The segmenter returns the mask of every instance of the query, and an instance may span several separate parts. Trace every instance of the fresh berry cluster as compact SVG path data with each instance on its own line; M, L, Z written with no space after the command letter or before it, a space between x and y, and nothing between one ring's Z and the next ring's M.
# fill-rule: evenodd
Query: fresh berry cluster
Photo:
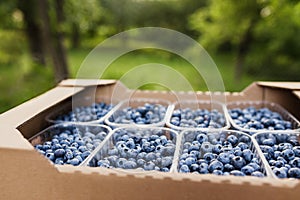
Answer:
M279 113L275 112L273 112L267 108L263 108L257 109L253 107L249 107L244 109L237 108L229 110L229 113L235 124L243 128L253 130L288 130L292 129L292 125L290 121L285 121Z
M95 149L104 139L107 135L107 131L105 131L99 127L90 126L81 127L72 126L68 127L62 127L50 129L48 131L49 135L54 134L51 141L47 141L42 144L35 145L35 148L42 154L54 163L59 165L70 164L76 166L78 165L85 159L90 155L91 151Z
M173 111L170 123L175 126L182 127L202 128L206 128L210 127L215 128L221 128L226 125L225 124L225 119L224 115L219 112L215 109L210 112L209 110L203 109L199 109L193 110L189 108L186 108L182 109L177 109Z
M74 108L72 111L67 114L61 115L60 115L54 120L57 122L88 122L98 120L100 119L108 113L114 106L113 104L107 104L103 102L95 104L94 104L90 106L83 106Z
M99 151L90 162L90 166L97 167L115 168L130 169L136 169L148 171L150 170L154 170L166 172L170 171L171 166L173 161L174 154L176 146L175 144L176 138L175 134L163 130L153 129L145 129L141 130L137 129L120 129L116 131L111 139L106 145L112 148L104 148L108 152Z
M252 143L250 137L239 134L228 134L228 132L214 133L209 133L197 131L198 132L185 132L181 155L179 161L179 172L186 173L206 174L229 175L241 176L250 175L260 177L266 176L262 173L263 169L260 165L260 161L256 155L251 150Z
M275 134L271 134L263 133L265 134L260 134L256 136L261 149L265 157L270 165L273 172L279 178L300 178L300 146L298 136L294 134L281 134L279 133Z
M154 104L146 103L142 106L140 106L136 108L128 107L118 110L109 118L109 121L114 123L121 124L153 124L161 122L164 118L167 110L167 107L159 104Z

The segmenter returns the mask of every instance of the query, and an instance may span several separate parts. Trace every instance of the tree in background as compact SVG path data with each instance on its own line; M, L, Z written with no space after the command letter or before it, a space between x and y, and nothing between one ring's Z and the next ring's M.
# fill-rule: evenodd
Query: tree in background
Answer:
M44 48L44 40L43 42L41 27L38 19L39 19L37 0L28 0L26 1L20 0L17 1L17 6L23 14L24 25L25 29L26 36L28 39L29 46L31 54L33 61L37 63L42 65L46 65L46 57Z
M240 1L230 0L226 1L220 0L211 0L208 6L200 9L196 13L192 15L190 23L192 28L200 33L200 43L205 47L209 49L215 50L227 44L236 52L236 57L235 80L239 81L242 74L245 58L253 41L253 30L257 23L260 17L260 5L256 1L250 0Z
M91 36L95 36L100 22L102 17L103 12L99 0L75 0L77 1L69 0L65 0L65 13L66 19L64 24L66 31L70 37L72 48L79 48L81 43L82 35L86 37L88 33Z
M256 26L254 30L255 43L252 45L246 62L248 66L248 72L252 73L257 71L261 71L261 73L270 74L274 80L299 80L300 65L299 61L300 55L300 12L300 2L293 0L283 1L271 0L266 2L261 12L261 19Z
M49 0L38 0L37 4L38 4L39 15L40 19L41 30L43 38L44 46L46 50L51 58L53 64L55 75L56 83L68 77L69 75L65 48L63 44L64 37L63 33L62 24L64 21L64 13L63 8L64 4L64 0L58 0L52 1L52 8ZM53 14L51 19L51 10Z
M191 28L200 34L199 41L207 48L214 51L219 51L226 47L230 51L234 51L236 56L235 79L238 83L246 66L251 73L256 73L259 71L264 72L271 76L276 75L279 77L273 77L278 79L282 74L279 69L286 68L286 73L291 72L289 76L291 79L296 78L294 70L299 69L300 65L297 61L299 58L299 51L295 50L300 48L299 30L300 20L300 2L292 0L287 1L267 0L259 0L255 1L251 0L240 1L230 0L226 1L220 0L211 0L207 7L200 9L190 17L190 22Z

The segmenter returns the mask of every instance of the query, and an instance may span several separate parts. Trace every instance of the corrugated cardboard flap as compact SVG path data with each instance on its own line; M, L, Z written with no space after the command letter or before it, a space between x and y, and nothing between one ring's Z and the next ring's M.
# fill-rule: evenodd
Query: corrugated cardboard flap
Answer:
M300 90L300 82L257 82L258 85L266 87L280 88L284 89L293 90Z
M68 87L85 87L89 86L106 85L113 84L117 82L116 80L106 79L68 79L61 81L59 84L59 86Z
M293 95L294 93L300 100L300 91L293 91Z

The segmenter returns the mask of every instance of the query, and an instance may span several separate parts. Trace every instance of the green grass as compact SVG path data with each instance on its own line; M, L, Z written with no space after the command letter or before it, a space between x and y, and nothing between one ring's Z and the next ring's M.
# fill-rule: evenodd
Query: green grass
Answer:
M178 77L167 74L161 74L156 71L150 71L140 74L132 72L133 73L125 74L130 70L138 66L149 63L159 63L171 67L176 70L187 79L195 90L207 90L205 83L201 77L186 60L162 51L135 51L120 57L111 64L104 73L101 78L118 79L124 75L129 75L125 80L128 86L136 86L132 83L145 80L154 80L154 82L163 82L165 78L176 89L183 90L187 88L182 88ZM0 113L5 111L25 101L46 91L55 86L55 84L52 69L49 67L44 67L32 65L28 54L24 53L16 62L9 65L0 64L0 90L1 94L0 103ZM240 91L256 79L246 74L242 78L240 84L235 84L233 80L233 73L234 59L232 55L214 55L213 57L223 78L226 90L231 91ZM81 64L90 51L89 49L68 50L68 60L70 68L70 73L72 78L76 78L78 69L80 68ZM163 90L168 89L168 84L165 88L163 85L155 84L148 84L144 85L137 85L142 89L154 89ZM111 50L106 50L104 57L108 56L112 53ZM92 71L85 72L95 78L99 77L94 75ZM101 67L101 60L97 61Z
M191 84L194 90L207 90L207 87L201 75L195 70L193 66L183 59L178 56L162 51L157 50L155 51L136 51L123 55L113 62L106 70L102 77L103 78L119 79L130 70L142 65L152 63L159 63L171 67L186 78ZM212 58L214 60L223 79L226 91L240 91L256 79L246 74L241 79L240 83L236 84L234 81L234 56L230 54L226 55L213 55ZM86 49L80 49L78 50L70 50L70 56L71 76L76 77L78 76L77 72L84 58L89 54L90 50ZM133 82L142 76L143 79L156 80L158 75L154 70L153 73L145 74L137 74L129 77L127 82ZM143 89L167 89L158 85L151 84L140 87ZM86 69L87 78L91 75L96 78L100 70L90 71L88 67ZM168 77L171 84L176 83L178 77ZM109 49L105 53L108 55L112 53ZM103 67L100 60L96 60L99 62L99 67ZM183 88L178 86L179 90ZM87 67L84 64L83 67Z

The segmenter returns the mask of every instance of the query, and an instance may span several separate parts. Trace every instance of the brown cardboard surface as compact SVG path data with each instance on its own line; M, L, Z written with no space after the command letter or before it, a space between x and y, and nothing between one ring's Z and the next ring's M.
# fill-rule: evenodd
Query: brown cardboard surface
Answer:
M4 125L0 125L1 134L0 135L0 148L6 148L19 149L23 149L32 150L33 148L32 146L17 129L10 126Z
M0 124L4 123L5 125L9 125L12 127L16 127L20 125L34 116L38 114L44 110L56 104L66 98L71 96L71 95L84 89L83 87L69 88L56 87L56 88L50 90L42 95L37 97L18 106L0 115Z
M300 180L280 180L268 178L244 177L226 177L211 175L204 175L169 173L152 173L126 174L117 170L85 167L61 166L55 166L37 152L33 148L26 139L46 126L45 116L54 110L66 104L70 104L72 100L80 104L90 103L95 100L113 96L120 99L131 97L161 98L171 101L175 101L179 98L190 99L195 97L195 93L189 92L176 92L138 91L132 92L119 82L109 80L104 82L100 81L100 85L95 84L95 80L65 80L57 87L40 96L21 105L5 113L0 116L0 157L1 161L0 168L0 199L128 199L132 200L139 199L220 199L224 200L239 199L254 199L258 200L271 199L300 199ZM298 109L300 100L296 96L299 92L293 93L290 89L275 87L270 87L261 82L252 84L240 93L225 93L227 101L246 100L267 100L274 101L289 109ZM212 94L208 92L196 92L196 99L210 100Z

